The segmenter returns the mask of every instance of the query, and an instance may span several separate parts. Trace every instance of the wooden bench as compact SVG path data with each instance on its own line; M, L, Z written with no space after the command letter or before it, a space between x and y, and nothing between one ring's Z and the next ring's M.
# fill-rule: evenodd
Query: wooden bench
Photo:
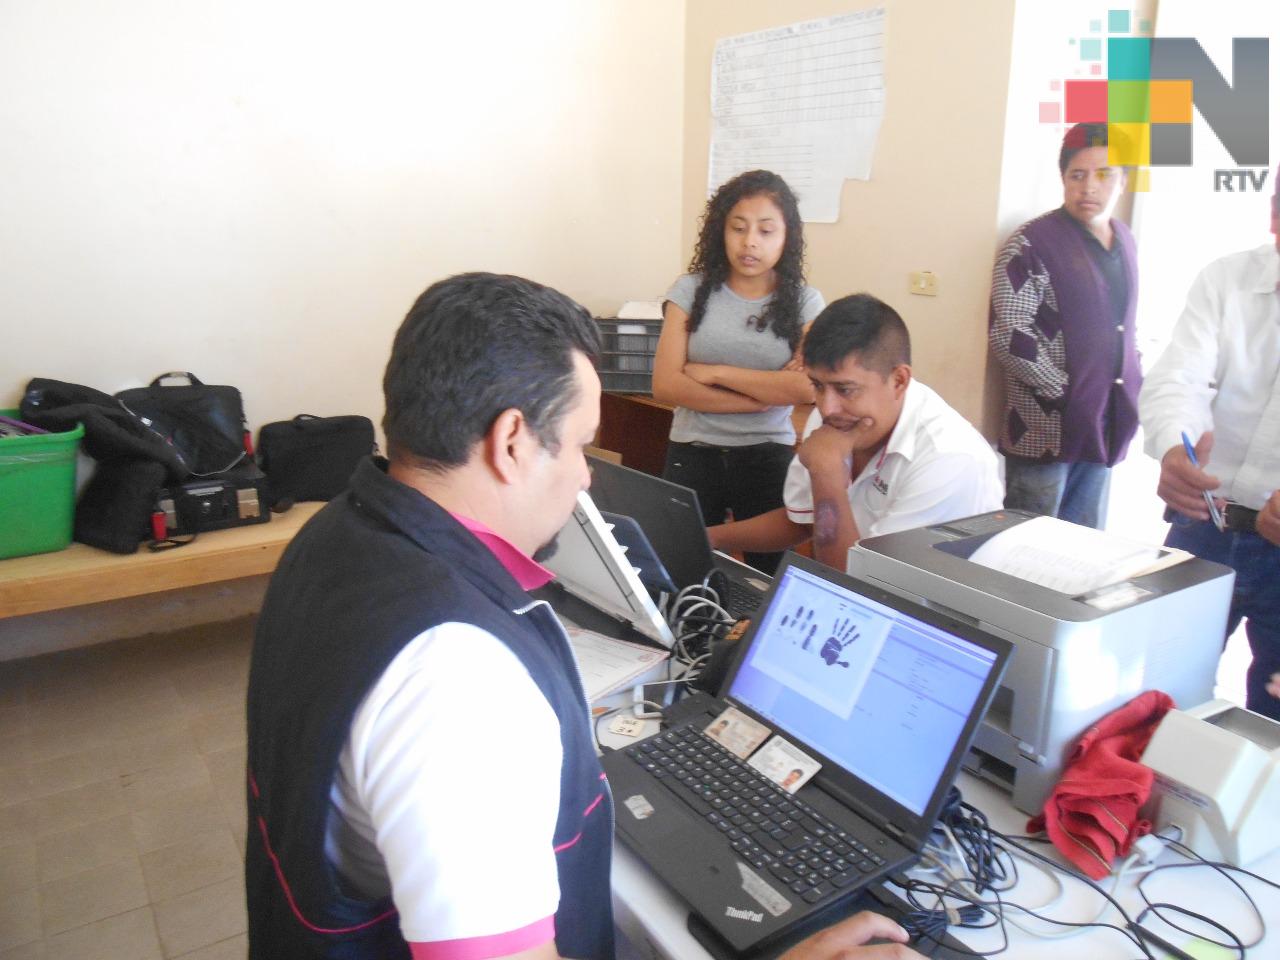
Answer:
M59 552L0 560L0 619L161 592L273 572L283 551L302 525L326 504L307 501L265 523L201 534L194 543L177 549L155 552L142 549L131 555L118 555L76 543Z

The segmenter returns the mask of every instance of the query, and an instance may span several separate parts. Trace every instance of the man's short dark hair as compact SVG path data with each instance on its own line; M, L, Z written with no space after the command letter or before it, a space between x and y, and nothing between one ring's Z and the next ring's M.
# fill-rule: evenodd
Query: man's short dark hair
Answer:
M431 285L414 303L396 334L383 382L386 409L383 422L390 457L438 471L463 464L503 410L519 409L544 447L556 453L561 421L577 398L573 355L576 350L596 362L601 347L597 326L585 309L558 291L519 277L481 273L460 274Z
M1072 158L1082 150L1097 146L1108 147L1110 143L1109 137L1115 140L1116 147L1121 156L1128 156L1131 140L1120 131L1115 131L1113 135L1109 133L1109 125L1105 123L1079 123L1070 128L1064 136L1059 156L1059 164L1060 174L1065 175ZM1122 164L1115 164L1119 167L1128 169Z
M850 354L856 354L859 365L887 377L897 366L911 363L909 334L904 322L894 309L869 293L859 293L834 300L815 319L804 340L803 357L806 366L833 370L840 366Z
M1079 123L1068 129L1063 139L1059 155L1059 164L1060 174L1065 174L1072 158L1081 151L1092 147L1108 145L1108 125L1104 123Z

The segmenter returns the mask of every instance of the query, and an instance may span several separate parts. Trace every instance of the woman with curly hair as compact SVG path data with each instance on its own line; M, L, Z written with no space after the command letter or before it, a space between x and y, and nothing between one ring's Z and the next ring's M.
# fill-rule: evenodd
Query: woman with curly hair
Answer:
M663 477L696 490L707 526L722 523L729 512L740 521L780 507L784 482L796 439L791 420L792 404L813 401L811 384L800 368L799 347L805 329L825 305L820 293L805 284L803 227L795 196L782 178L768 170L745 172L722 185L707 203L689 272L676 281L664 299L664 322L654 362L653 389L654 398L676 405ZM781 554L747 554L747 563L771 574Z

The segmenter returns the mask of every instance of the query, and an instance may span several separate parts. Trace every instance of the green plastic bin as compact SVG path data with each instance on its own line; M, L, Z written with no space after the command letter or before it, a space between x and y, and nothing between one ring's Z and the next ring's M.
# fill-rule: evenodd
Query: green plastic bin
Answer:
M0 437L0 559L61 550L68 546L72 537L75 500L76 455L84 430L80 423L72 431L16 437ZM0 410L0 414L14 418L20 416L16 410Z

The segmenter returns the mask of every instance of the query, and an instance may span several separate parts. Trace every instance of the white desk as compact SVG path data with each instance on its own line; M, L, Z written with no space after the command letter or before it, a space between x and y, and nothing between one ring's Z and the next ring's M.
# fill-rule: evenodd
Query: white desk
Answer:
M612 883L616 925L644 960L709 960L710 954L686 931L687 910L620 841L615 843ZM1167 872L1147 881L1148 893L1155 899L1181 904L1215 918L1247 942L1259 933L1251 910L1230 882L1208 867ZM1093 929L1067 939L1047 940L1009 926L1010 949L1001 957L1087 960L1130 960L1141 955L1132 943L1116 931ZM1009 834L1024 834L1026 818L996 788L964 773L958 782L966 800L983 811L996 829ZM1064 876L1065 896L1045 914L1071 921L1090 921L1099 908L1100 898L1091 888ZM1002 897L1032 908L1053 896L1053 885L1040 872L1019 860L1020 880L1017 888ZM1280 925L1280 891L1236 874L1273 927ZM973 950L988 951L1001 947L999 930L952 932ZM1266 939L1248 953L1248 960L1277 960L1280 956L1280 930L1272 929ZM1134 917L1143 905L1134 887L1137 878L1123 879L1115 896ZM1280 850L1246 867L1272 880L1280 878ZM1144 922L1168 941L1181 945L1189 939L1151 918ZM1158 862L1182 862L1182 858L1166 850ZM614 747L623 739L605 736L602 723L602 739ZM1034 848L1053 857L1055 850L1043 843ZM1113 908L1102 920L1113 923L1119 918ZM1158 948L1152 947L1153 956L1165 956ZM1046 926L1052 932L1065 928Z

